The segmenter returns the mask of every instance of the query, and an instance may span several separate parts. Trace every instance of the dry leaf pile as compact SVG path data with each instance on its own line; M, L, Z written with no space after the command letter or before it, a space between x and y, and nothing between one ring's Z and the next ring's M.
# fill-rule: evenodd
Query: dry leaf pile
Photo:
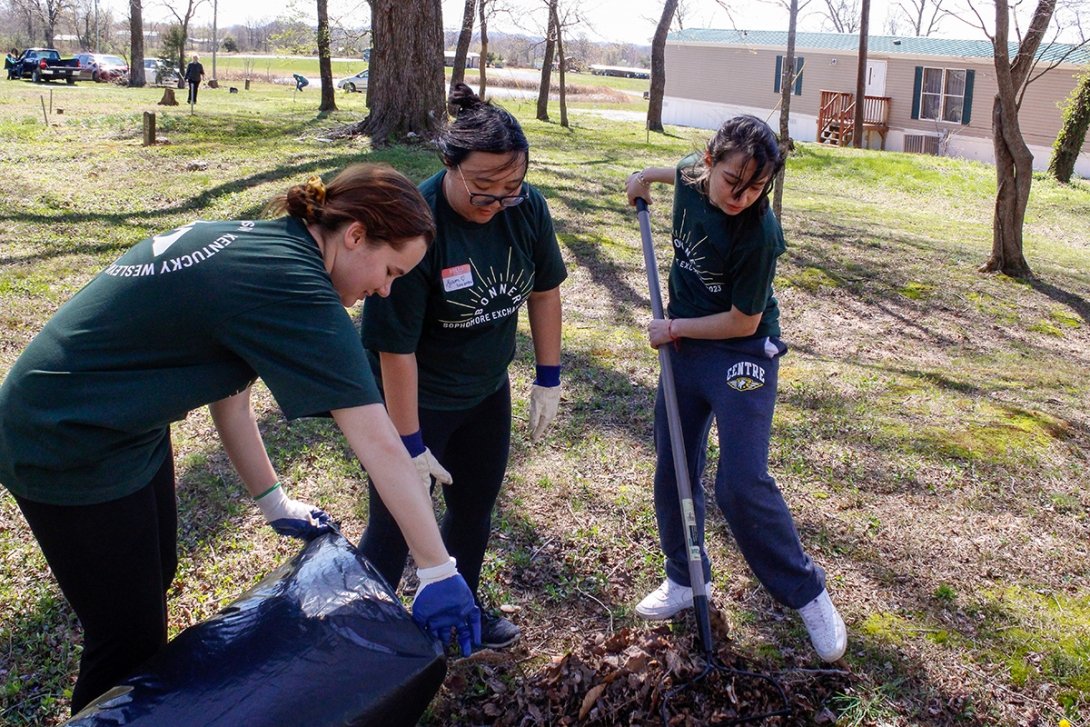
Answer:
M436 702L438 724L518 726L543 725L661 725L660 708L668 692L677 685L689 682L703 671L704 659L692 635L672 633L669 624L652 629L625 629L608 636L598 633L584 646L555 658L532 674L524 671L516 653L482 652L452 663L443 696ZM773 682L751 677L715 672L668 698L669 726L731 724L733 720L778 711L785 706ZM844 692L854 677L838 669L790 669L773 674L783 687L792 711L790 716L763 720L760 725L795 725L830 724L836 720L827 705L835 694ZM717 653L722 663L734 669L760 673L766 670L721 647Z

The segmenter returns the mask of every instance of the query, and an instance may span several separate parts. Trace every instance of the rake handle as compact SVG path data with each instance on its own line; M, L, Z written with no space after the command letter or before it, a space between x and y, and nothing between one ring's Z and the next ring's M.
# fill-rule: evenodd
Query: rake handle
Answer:
M705 655L710 658L713 650L708 599L703 574L700 543L685 450L669 347L664 345L658 348L662 385L666 409L674 469L682 515L691 587L693 591L694 608L701 642ZM657 320L665 320L657 263L655 257L647 203L643 198L636 198L636 204L653 316Z

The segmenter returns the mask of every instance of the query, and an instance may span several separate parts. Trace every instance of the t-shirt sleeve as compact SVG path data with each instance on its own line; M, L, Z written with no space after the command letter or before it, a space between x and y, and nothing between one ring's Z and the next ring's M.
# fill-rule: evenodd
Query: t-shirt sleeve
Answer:
M415 352L424 324L430 288L430 271L433 267L432 256L435 250L430 250L424 259L408 273L393 282L389 296L385 298L374 296L368 297L364 304L361 329L363 345L367 349L400 354Z
M327 414L331 410L380 403L381 397L351 318L337 300L331 298L327 300L298 298L254 308L227 319L218 330L221 343L245 361L265 383L288 419Z
M734 281L731 293L731 304L746 315L753 315L764 312L773 291L773 281L775 276L777 259L785 248L782 234L777 225L760 227L755 233L756 237L739 246L732 256L730 263L730 279Z
M534 291L538 292L550 290L560 285L567 277L567 271L561 254L552 219L547 203L543 197L538 197L540 206L537 211L536 228L536 237L533 255L535 268L534 275Z

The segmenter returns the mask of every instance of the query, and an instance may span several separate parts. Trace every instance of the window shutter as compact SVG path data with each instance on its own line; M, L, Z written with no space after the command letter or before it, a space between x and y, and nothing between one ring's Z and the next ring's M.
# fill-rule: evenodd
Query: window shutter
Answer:
M975 70L967 70L966 74L961 125L968 125L971 120L971 115L973 92L975 74Z
M794 94L798 96L802 96L802 79L801 72L804 65L804 59L800 57L796 57L795 62L795 83Z
M915 69L915 75L911 114L911 119L920 119L920 114L921 99L923 76L923 67L918 65Z
M781 89L782 80L783 56L778 55L776 56L775 65L774 92L779 93Z

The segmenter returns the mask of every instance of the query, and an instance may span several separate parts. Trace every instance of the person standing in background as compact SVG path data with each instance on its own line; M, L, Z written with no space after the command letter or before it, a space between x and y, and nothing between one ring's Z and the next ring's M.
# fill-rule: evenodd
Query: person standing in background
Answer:
M187 65L184 76L187 83L188 91L188 96L187 103L194 105L197 101L198 88L205 74L203 66L199 60L199 55L193 54L191 62Z

